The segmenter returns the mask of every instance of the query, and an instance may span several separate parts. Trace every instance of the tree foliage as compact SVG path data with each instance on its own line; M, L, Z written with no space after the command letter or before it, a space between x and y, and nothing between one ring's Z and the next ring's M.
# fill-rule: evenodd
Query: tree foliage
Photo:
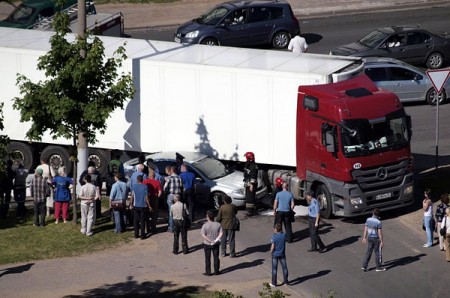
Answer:
M6 167L5 162L7 155L7 145L9 144L9 140L8 136L4 135L0 135L0 179L4 178ZM0 131L3 131L4 127L3 122L3 109L4 103L0 103Z
M31 126L27 133L27 137L32 140L40 140L44 132L49 131L54 139L61 137L75 140L78 133L83 133L89 144L95 144L97 132L104 133L106 129L106 121L112 112L118 108L123 108L125 101L133 96L134 92L131 75L118 72L126 58L124 46L120 46L114 53L113 57L105 57L103 43L98 37L87 35L86 39L77 38L71 43L68 38L69 26L68 16L63 13L58 13L55 18L54 26L56 33L50 38L51 50L39 58L37 69L45 72L46 80L35 83L23 75L18 74L17 81L21 96L14 98L13 108L20 110L22 122L31 121ZM83 50L85 54L84 58L80 54Z

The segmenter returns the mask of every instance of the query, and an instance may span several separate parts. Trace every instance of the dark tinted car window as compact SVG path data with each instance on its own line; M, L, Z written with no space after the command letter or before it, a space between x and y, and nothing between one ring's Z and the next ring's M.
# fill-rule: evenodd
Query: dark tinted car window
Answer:
M407 44L410 45L414 45L428 43L430 42L430 36L427 34L420 32L409 32L407 36Z
M395 81L408 80L414 80L416 73L406 69L397 67L392 67L391 69L390 67L391 76L391 80Z
M388 79L388 75L385 67L378 67L376 68L367 68L365 69L365 73L371 80L375 82L378 81L387 81Z
M284 16L283 12L283 8L279 7L272 7L268 8L270 12L270 19L276 19L283 18Z
M231 21L230 25L235 25L248 23L248 20L247 9L238 9L234 11L233 11L227 19L231 19Z
M271 19L271 13L268 7L252 7L250 11L250 18L249 16L250 22L257 22L269 20Z

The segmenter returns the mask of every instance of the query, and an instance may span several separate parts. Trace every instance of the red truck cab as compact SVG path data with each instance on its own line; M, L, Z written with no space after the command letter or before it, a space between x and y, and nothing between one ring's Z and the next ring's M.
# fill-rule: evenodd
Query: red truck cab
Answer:
M326 219L332 215L345 216L355 216L369 213L375 208L386 210L413 204L413 181L412 158L410 146L411 134L411 121L395 94L377 88L367 76L361 75L356 78L332 84L305 86L301 86L298 91L296 141L297 162L296 173L298 177L299 196L303 196L303 192L310 189L314 191L321 204L322 214Z

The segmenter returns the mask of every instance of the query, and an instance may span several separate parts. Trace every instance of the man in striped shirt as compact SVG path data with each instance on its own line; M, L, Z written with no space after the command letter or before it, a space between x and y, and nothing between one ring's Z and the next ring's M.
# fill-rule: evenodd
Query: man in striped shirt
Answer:
M35 173L35 177L31 180L30 187L30 192L34 202L34 226L38 226L45 227L46 205L46 198L50 195L50 191L49 186L46 179L42 178L43 170L38 168Z
M175 194L180 194L180 196L183 192L183 186L181 178L177 175L177 167L175 166L171 166L170 171L170 175L166 180L164 187L164 191L167 196L167 200L169 216L169 221L168 230L169 232L173 232L173 219L171 215L170 216L170 211L171 207L174 202L174 198Z

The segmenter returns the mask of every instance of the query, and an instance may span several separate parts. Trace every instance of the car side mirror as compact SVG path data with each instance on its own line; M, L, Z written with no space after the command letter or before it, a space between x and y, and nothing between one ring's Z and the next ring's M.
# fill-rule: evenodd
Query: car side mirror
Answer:
M195 184L199 184L204 183L203 179L199 177L196 177L195 180Z
M420 74L416 74L414 77L414 81L419 81L423 79L423 78Z

